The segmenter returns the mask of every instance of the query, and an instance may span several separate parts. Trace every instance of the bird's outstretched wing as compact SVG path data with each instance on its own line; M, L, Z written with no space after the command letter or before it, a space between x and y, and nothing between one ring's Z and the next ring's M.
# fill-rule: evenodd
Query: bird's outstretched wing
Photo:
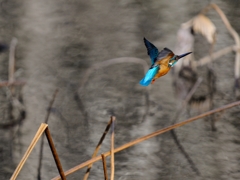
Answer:
M148 52L148 56L149 55L151 59L151 63L154 64L156 62L159 52L157 48L150 42L144 37L144 42Z
M168 56L174 56L174 53L169 49L165 47L163 50L161 50L157 57L157 60L154 62L160 61L167 57Z
M158 66L151 67L147 72L143 79L139 82L142 86L148 86L152 81L155 76L159 70L160 68L159 64Z

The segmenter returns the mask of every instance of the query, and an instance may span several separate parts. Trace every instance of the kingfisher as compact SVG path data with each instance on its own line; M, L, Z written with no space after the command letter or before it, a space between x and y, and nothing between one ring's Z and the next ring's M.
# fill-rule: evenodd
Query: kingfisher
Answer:
M181 55L176 55L169 49L165 47L164 49L159 52L159 50L150 42L144 37L144 43L147 49L148 55L150 56L151 62L151 66L144 77L140 82L141 85L143 86L147 86L154 83L156 79L167 74L171 68L172 67L176 64L179 59L183 57L192 53L193 52L189 52Z

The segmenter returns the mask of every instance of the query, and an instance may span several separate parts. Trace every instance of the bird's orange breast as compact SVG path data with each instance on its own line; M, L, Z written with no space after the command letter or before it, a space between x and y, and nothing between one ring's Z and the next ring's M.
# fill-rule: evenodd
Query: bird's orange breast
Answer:
M169 60L174 56L173 53L169 54L168 56L163 59L157 62L159 63L156 63L160 65L160 69L159 70L155 76L152 81L152 85L156 79L167 74L169 71L171 67L169 65Z
M169 72L170 68L167 64L167 67L166 65L162 65L161 64L160 69L156 75L155 74L155 78L158 78L165 75Z

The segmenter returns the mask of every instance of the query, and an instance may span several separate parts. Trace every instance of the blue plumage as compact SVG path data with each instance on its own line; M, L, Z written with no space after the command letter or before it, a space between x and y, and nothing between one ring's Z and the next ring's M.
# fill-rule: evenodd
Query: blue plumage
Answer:
M181 55L175 55L170 49L166 48L165 48L159 52L157 48L150 42L145 38L144 37L144 42L147 49L148 55L149 55L151 60L151 64L150 68L147 72L143 79L140 81L140 85L145 86L147 86L151 84L152 83L153 84L156 79L167 74L171 68L172 67L177 63L179 59L184 57L187 55L192 53L193 52L189 52Z
M150 68L147 72L143 79L139 82L142 86L146 86L150 85L150 84L157 73L159 71L160 67L158 66L153 66L155 67Z
M157 48L150 42L145 38L144 37L144 42L148 52L149 57L150 55L152 65L155 63L159 54L159 52Z

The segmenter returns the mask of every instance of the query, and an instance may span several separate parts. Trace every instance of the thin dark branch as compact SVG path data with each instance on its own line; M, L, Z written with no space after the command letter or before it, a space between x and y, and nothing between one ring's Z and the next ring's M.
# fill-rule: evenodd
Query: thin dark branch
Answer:
M104 155L105 154L101 154L103 166L104 174L104 180L108 180L107 170L106 159Z
M184 148L180 142L174 130L171 130L170 132L174 140L174 141L181 152L187 160L191 167L194 172L199 176L201 175L200 172L193 161Z
M43 153L44 141L44 137L42 137L41 142L40 148L39 159L38 167L37 176L38 180L41 180L41 171L42 163ZM56 97L58 93L58 89L56 89L50 102L47 110L47 114L45 118L45 121L44 121L47 125L51 111L51 109L55 100Z
M58 155L52 139L49 128L47 127L45 130L45 134L47 138L51 151L55 161L57 167L62 180L66 180L66 177L65 177L63 169Z
M126 149L139 143L149 139L156 136L172 130L173 129L180 127L205 117L225 110L231 108L235 106L239 106L240 105L240 101L236 101L236 102L231 103L223 106L219 108L206 112L194 117L188 119L184 121L167 127L154 132L145 136L139 138L123 145L115 149L114 148L114 153L116 153ZM96 157L78 165L64 172L65 176L67 176L89 165L102 159L101 155L100 155ZM106 152L104 154L105 157L110 156L110 151ZM51 180L59 180L60 178L60 176L56 176L58 177L55 177Z
M115 119L115 117L112 117L111 132L111 148L110 152L111 156L111 180L114 180L115 169L115 165L114 160L115 159L114 156L114 133L115 135L114 131Z
M111 117L106 127L104 132L101 137L98 143L92 156L92 158L96 157L97 154L100 148L102 143L105 138L105 137L109 130L113 121L113 117ZM87 169L85 174L83 180L87 180L88 177L92 166L92 165L91 163L88 167L88 169Z
M56 97L58 93L58 89L56 89L53 95L52 99L49 104L49 106L47 110L47 114L45 118L45 122L47 125L51 111L51 109L55 100Z
M210 4L204 8L201 13L204 14L208 12L211 8L215 10L221 18L221 19L229 32L234 40L238 50L236 52L234 70L235 77L235 81L239 79L240 77L240 50L239 52L240 44L240 39L239 35L235 29L232 26L224 13L216 4L212 3ZM239 96L240 92L239 88L238 88L235 83L235 95L238 96Z
M172 124L174 124L184 112L187 104L190 100L193 95L201 83L203 79L200 76L192 88L187 95L185 99L180 107L180 108L176 113L174 118L173 119ZM200 171L197 168L195 164L184 148L180 142L174 129L170 131L173 139L175 143L180 151L184 156L187 160L190 165L190 166L194 172L198 175L200 175Z
M15 70L15 53L17 42L18 42L16 38L13 38L10 45L9 61L9 66L8 75L8 79L10 83L14 82L15 76L14 78Z
M0 89L1 87L12 86L22 86L26 84L26 81L21 81L17 80L19 81L8 82L10 81L1 81L0 84Z

